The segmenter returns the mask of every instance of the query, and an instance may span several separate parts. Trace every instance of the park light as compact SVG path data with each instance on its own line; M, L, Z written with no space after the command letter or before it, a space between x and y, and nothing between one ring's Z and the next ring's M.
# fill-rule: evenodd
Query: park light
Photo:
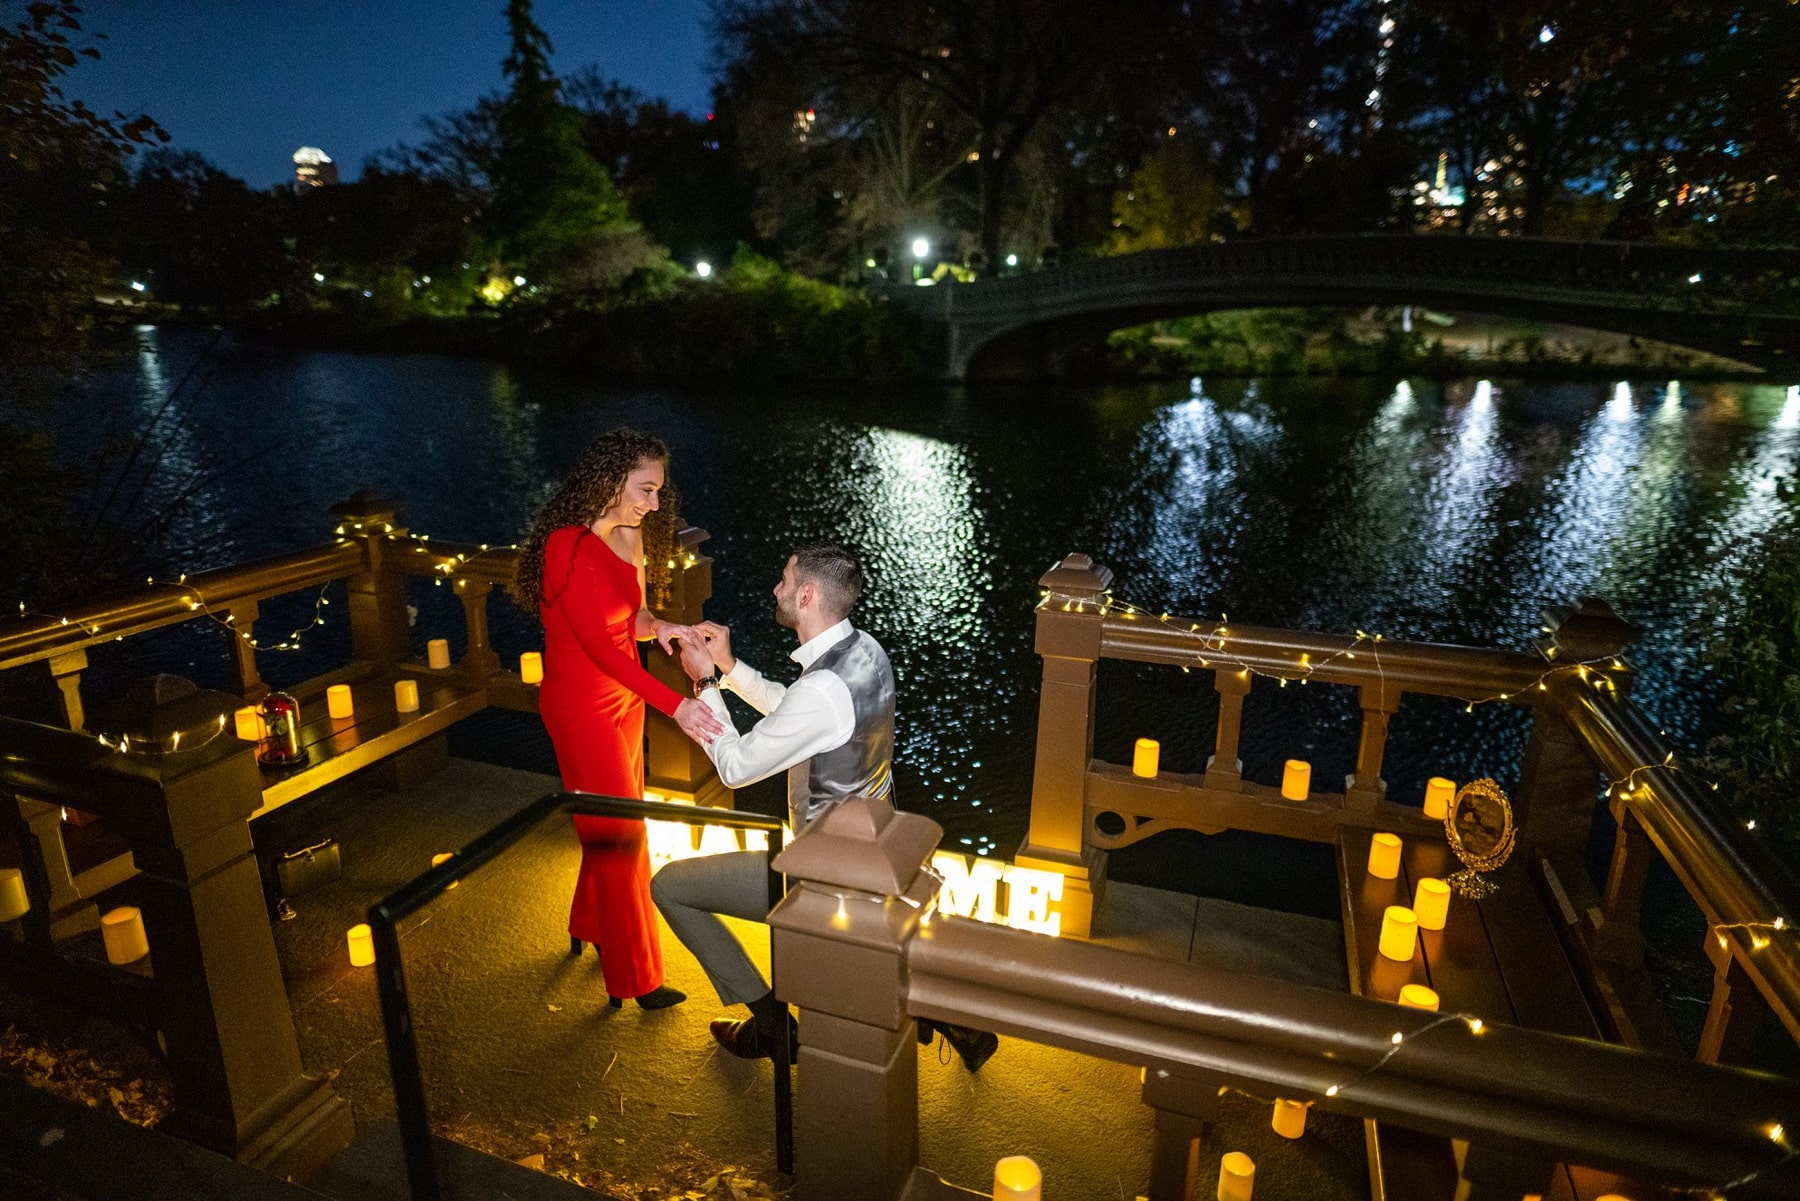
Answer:
M1540 44L1546 44L1553 40L1556 35L1556 33L1552 26L1546 24L1540 28L1537 38Z
M911 241L911 250L915 259L923 261L930 254L930 244L927 238L917 237Z
M1017 267L1019 262L1017 253L1009 253L1006 257L1005 262L1008 267Z
M527 281L525 277L521 275L515 275L513 278L514 285L518 287L523 287L526 285Z
M131 290L141 293L146 291L146 285L139 281L132 281L130 285Z
M326 278L322 273L314 272L312 278L317 283L324 283Z
M705 260L700 260L696 262L694 269L697 277L703 279L710 278L713 272L713 268L709 261Z

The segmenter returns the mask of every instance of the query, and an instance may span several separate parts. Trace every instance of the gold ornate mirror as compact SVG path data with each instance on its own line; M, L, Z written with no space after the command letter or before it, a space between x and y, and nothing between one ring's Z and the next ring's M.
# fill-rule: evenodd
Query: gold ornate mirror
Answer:
M1445 817L1445 831L1450 847L1466 867L1446 880L1460 895L1478 900L1499 887L1477 873L1496 870L1503 865L1513 849L1515 834L1512 811L1507 797L1492 778L1481 778L1467 784L1458 791Z

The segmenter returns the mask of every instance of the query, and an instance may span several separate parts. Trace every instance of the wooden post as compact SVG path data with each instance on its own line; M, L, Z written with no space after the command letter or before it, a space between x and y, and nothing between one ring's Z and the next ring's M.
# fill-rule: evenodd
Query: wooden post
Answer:
M1146 1067L1141 1090L1143 1102L1155 1111L1149 1201L1196 1201L1210 1192L1198 1169L1204 1142L1205 1124L1217 1118L1220 1107L1221 1078L1200 1076L1167 1068Z
M796 1197L801 1201L898 1201L906 1189L918 1160L917 1026L906 1011L905 952L935 891L936 879L923 870L943 829L923 815L897 813L888 801L854 798L832 807L776 858L774 867L788 875L790 891L769 916L775 995L802 1010L795 1128Z
M696 804L725 808L734 807L734 792L723 785L703 749L678 728L673 719L647 708L646 786L669 796L693 800ZM693 625L705 619L704 604L712 595L712 559L699 549L709 536L706 530L690 526L678 532L666 593L652 588L650 607L664 621ZM685 696L692 686L678 659L653 646L647 657L650 673Z
M1375 814L1385 798L1385 780L1380 776L1389 721L1398 708L1401 690L1393 684L1364 685L1359 689L1362 712L1362 721L1355 770L1346 780L1346 807L1348 811Z
M411 635L402 573L387 567L388 534L405 534L407 529L397 524L398 502L367 491L360 491L330 509L342 538L363 543L368 570L346 579L353 654L357 660L397 663L410 658Z
M1238 755L1241 733L1241 722L1244 700L1250 690L1252 681L1248 672L1221 669L1213 672L1215 689L1219 696L1219 707L1215 739L1215 751L1206 763L1203 781L1205 788L1227 791L1241 791L1241 761Z
M1744 969L1732 946L1723 936L1708 932L1704 950L1715 967L1714 986L1696 1056L1700 1061L1748 1067L1756 1036L1769 1006Z
M1087 938L1104 881L1105 853L1086 844L1085 790L1093 752L1096 668L1100 653L1106 592L1113 574L1083 554L1069 554L1038 581L1047 594L1036 612L1036 647L1044 666L1028 835L1014 858L1019 865L1065 875L1061 933Z
M252 599L233 603L228 609L231 657L239 695L247 702L260 701L270 690L261 677L255 654L255 648L251 643L254 625L260 614L259 604Z

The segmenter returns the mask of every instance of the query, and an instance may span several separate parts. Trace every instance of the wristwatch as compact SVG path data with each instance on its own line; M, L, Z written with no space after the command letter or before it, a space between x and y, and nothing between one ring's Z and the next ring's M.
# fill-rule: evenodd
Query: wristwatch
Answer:
M719 684L716 676L709 676L696 679L693 683L693 694L698 699L706 688L718 688Z

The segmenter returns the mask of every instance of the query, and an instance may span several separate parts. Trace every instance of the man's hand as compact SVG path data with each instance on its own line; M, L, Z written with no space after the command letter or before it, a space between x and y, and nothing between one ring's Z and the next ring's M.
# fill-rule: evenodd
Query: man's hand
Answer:
M689 698L681 701L674 715L677 724L689 737L704 746L709 744L725 729L708 705L700 700Z
M680 655L683 668L691 679L696 680L713 676L715 668L713 657L709 650L708 644L696 631L692 637L684 637L680 644Z
M712 621L704 621L692 628L704 638L712 660L719 670L728 674L735 669L736 660L732 653L731 635L728 627Z

